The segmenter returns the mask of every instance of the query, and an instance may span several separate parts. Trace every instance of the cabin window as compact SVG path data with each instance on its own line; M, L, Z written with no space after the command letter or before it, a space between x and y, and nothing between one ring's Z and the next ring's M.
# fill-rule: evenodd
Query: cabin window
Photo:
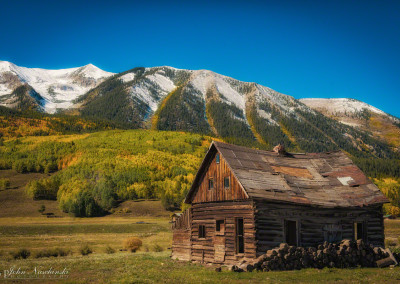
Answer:
M219 164L220 162L220 154L216 154L216 163Z
M230 187L230 177L225 177L224 180L224 187L225 189L229 189Z
M236 218L236 253L244 253L244 223L243 218Z
M366 240L366 224L363 222L355 222L354 225L354 239L356 240L361 239Z
M209 178L209 185L208 189L211 190L214 188L214 182L213 178Z
M198 232L198 237L200 238L204 238L206 237L205 226L206 225L199 225Z
M297 222L298 221L286 220L285 220L285 233L286 243L289 245L293 246L297 246L298 244Z
M325 224L323 229L324 233L324 240L330 243L336 243L341 241L342 239L342 233L343 229L341 224Z
M225 228L225 221L223 220L216 220L216 230L217 234L224 234Z

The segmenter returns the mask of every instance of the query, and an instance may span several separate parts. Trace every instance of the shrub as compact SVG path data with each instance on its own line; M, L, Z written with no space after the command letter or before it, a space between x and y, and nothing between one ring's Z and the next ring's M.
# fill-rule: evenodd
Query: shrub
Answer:
M391 250L392 253L400 254L400 246L398 246L392 249Z
M162 252L164 250L163 247L162 248L159 244L155 244L153 247L153 251L156 252Z
M61 256L66 256L70 254L72 254L71 250L67 250L59 248L56 248L57 252L58 252L58 256L63 257Z
M0 169L2 170L7 169L11 169L12 167L12 162L9 160L2 159L1 161L0 159Z
M69 254L71 254L71 251L60 248L55 248L53 249L46 249L39 251L37 251L34 255L35 258L50 257L59 257L66 256Z
M86 180L82 180L78 178L74 178L67 184L63 184L60 188L57 194L57 200L59 200L59 205L61 209L65 212L73 213L77 217L90 217L99 216L103 214L103 209L99 205L95 199L91 190L92 186L90 182Z
M43 199L48 200L56 200L57 198L57 194L59 187L60 183L58 179L55 177L53 178L37 180L34 180L28 183L26 187L26 192L28 196L35 200L39 200Z
M46 209L45 205L41 205L39 209L38 210L39 213L43 214Z
M81 245L80 251L81 255L86 256L84 255L88 255L94 252L93 251L89 246L90 245L86 244L82 246Z
M124 240L123 245L124 249L125 249L131 252L136 252L136 250L140 248L142 246L142 242L139 238L135 237L131 237Z
M22 160L16 160L13 164L12 168L19 173L26 173L27 171L27 167L24 161Z
M51 173L57 171L58 169L57 163L55 161L51 161L47 163L44 168L44 173Z
M107 246L105 249L105 251L107 254L111 254L115 253L115 248L114 250L111 246Z
M31 253L30 252L30 251L24 248L23 248L11 253L13 258L16 259L25 259L29 257Z
M10 180L6 178L1 178L0 181L0 190L4 190L7 189L10 185Z
M128 213L132 213L132 211L128 208L124 208L123 207L122 212L126 214Z

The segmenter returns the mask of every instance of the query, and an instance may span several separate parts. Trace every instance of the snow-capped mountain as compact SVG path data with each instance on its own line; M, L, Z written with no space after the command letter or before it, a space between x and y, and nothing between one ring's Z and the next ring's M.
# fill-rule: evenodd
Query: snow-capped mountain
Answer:
M7 106L12 104L16 99L13 93L17 88L25 84L31 87L30 92L30 97L34 94L42 99L36 103L46 112L53 113L58 109L67 109L73 107L73 101L90 90L106 79L115 74L104 71L91 64L82 67L56 70L49 70L37 68L32 68L20 67L12 63L5 61L0 61L0 103Z
M290 96L285 95L255 83L242 82L207 70L185 70L165 66L149 68L137 68L120 74L105 82L106 85L112 83L114 87L118 86L126 92L126 99L130 101L129 105L136 109L130 112L137 113L143 121L156 114L158 118L165 107L169 107L171 99L177 103L173 108L180 108L179 103L184 102L183 106L187 111L196 112L199 119L198 123L207 128L207 124L213 129L212 123L204 112L207 105L212 102L221 104L227 108L228 119L234 119L249 125L246 116L254 108L260 116L272 125L277 125L277 121L271 116L267 105L273 105L276 110L283 113L296 115L296 110L311 112L313 111ZM78 100L82 103L83 110L89 107L91 116L100 111L91 107L100 107L99 102L111 100L105 98L112 88L108 87L104 88L104 83ZM172 116L167 122L171 124ZM204 106L199 109L195 106ZM162 116L159 122L163 123ZM179 97L179 101L175 100Z
M8 62L0 62L0 103L9 107L23 108L34 108L50 113L60 110L71 114L104 119L120 123L125 127L134 127L197 132L223 138L228 142L247 141L245 144L256 142L272 147L281 142L291 150L312 152L336 150L341 148L350 153L359 153L362 157L367 152L377 157L390 157L393 153L391 148L400 146L400 125L398 120L373 107L361 102L349 99L307 99L297 100L292 97L255 83L244 82L207 70L185 70L166 66L147 68L137 68L117 74L106 72L90 64L82 67L60 70L31 69L17 66ZM388 121L385 117L390 117L390 133L383 133L381 126L373 128L369 125Z
M206 70L185 70L165 66L149 68L136 68L113 76L77 100L81 114L85 116L100 116L109 120L117 121L138 127L148 127L161 130L179 130L203 133L223 138L228 141L241 140L254 141L271 146L281 143L294 150L311 151L325 151L343 148L348 152L361 151L366 147L377 156L384 157L389 155L390 149L382 144L365 131L339 122L324 115L292 97L255 83L244 82Z

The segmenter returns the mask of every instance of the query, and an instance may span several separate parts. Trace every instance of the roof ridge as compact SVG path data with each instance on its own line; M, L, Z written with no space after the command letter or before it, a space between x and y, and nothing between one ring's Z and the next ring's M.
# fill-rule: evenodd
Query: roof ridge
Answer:
M218 147L219 144L236 147L239 148L243 149L243 151L257 151L264 152L270 154L276 154L276 152L269 150L257 149L239 145L222 142L214 140L212 140L212 142L210 146L210 148L212 144L216 145ZM293 155L309 155L337 153L342 152L340 153L345 153L340 149L336 150L321 152L304 152L300 153L288 152L286 153Z

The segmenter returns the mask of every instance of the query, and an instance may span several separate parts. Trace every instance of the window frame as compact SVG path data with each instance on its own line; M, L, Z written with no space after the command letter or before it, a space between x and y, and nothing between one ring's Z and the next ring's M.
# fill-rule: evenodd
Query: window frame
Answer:
M200 224L198 227L198 239L205 239L206 237L206 229L205 225Z
M213 177L209 177L208 180L208 190L213 190L215 188L214 183L214 179ZM211 185L213 186L210 186Z
M225 178L224 176L223 182L224 184L223 185L224 189L230 189L231 188L230 177L231 176L226 176ZM226 187L225 179L226 180L227 178L228 182L228 187Z
M215 229L216 235L223 235L225 234L226 220L224 219L217 219L216 222ZM218 229L219 227L219 231Z

